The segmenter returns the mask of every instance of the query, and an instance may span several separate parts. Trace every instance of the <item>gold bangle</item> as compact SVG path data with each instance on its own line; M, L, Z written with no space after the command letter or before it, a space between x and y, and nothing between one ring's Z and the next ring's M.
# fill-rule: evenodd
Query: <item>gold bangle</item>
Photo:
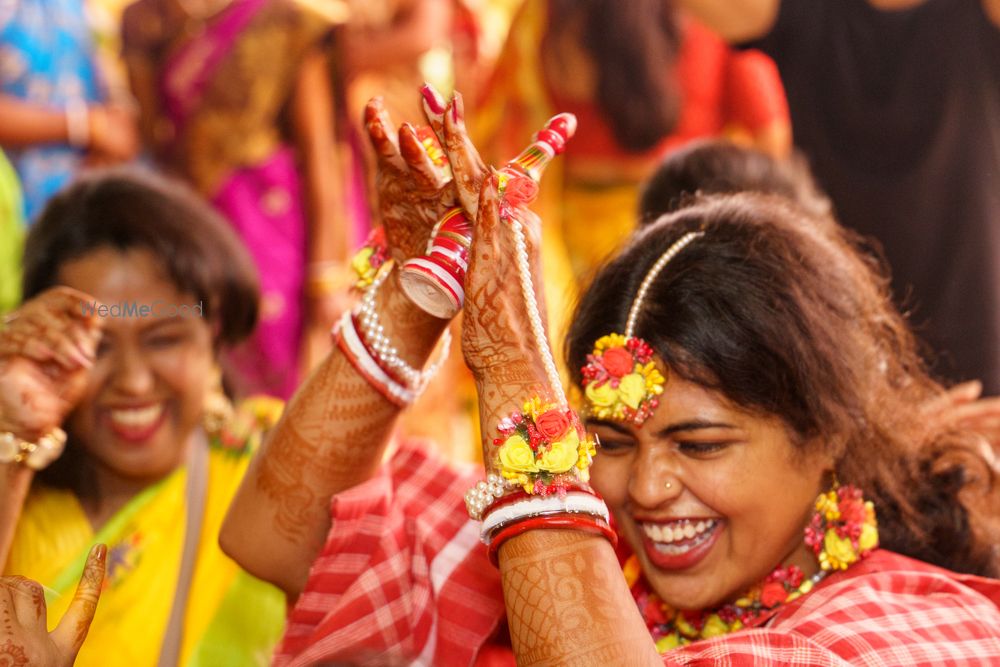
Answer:
M57 428L43 436L35 444L21 439L11 432L0 432L0 464L12 463L21 464L36 471L45 468L61 455L64 449L67 438L66 434L61 428Z

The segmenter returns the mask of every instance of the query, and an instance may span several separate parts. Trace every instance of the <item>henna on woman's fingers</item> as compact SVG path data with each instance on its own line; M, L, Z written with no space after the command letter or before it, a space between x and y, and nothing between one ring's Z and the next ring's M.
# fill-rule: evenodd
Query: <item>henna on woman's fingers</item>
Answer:
M381 98L377 97L369 101L365 108L365 125L370 140L381 165L401 171L405 168L405 164L400 154L398 143L397 134L391 130L392 126L391 120Z
M443 143L449 158L454 176L458 197L471 219L476 219L483 180L490 171L469 138L464 120L464 103L461 94L456 92L444 115L444 139Z
M443 145L445 140L444 129L444 115L448 104L436 89L430 83L425 83L420 90L422 97L422 108L429 125Z
M421 188L428 190L437 190L444 187L451 179L444 169L434 164L427 150L417 135L415 128L409 123L405 123L399 128L398 141L401 154L415 180Z
M20 575L16 575L5 578L4 584L8 587L13 604L15 617L20 625L29 629L46 629L45 620L45 614L46 608L43 589L41 585L32 580Z

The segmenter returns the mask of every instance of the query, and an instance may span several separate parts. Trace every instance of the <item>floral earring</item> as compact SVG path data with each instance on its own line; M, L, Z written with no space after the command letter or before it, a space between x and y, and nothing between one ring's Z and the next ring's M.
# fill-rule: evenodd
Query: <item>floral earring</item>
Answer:
M861 490L851 485L840 485L835 476L831 490L819 495L815 502L815 511L805 531L805 542L815 553L821 569L825 571L842 570L864 558L879 546L879 538L873 502L864 500Z
M211 436L218 436L233 418L234 414L233 405L224 391L222 381L222 372L220 367L216 364L210 376L204 404L202 422L206 432Z

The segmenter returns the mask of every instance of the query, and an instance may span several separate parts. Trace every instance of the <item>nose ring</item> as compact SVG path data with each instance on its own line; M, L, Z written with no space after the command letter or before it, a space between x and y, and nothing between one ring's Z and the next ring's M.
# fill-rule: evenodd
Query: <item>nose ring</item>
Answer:
M672 482L668 481L667 480L664 484L664 488L667 490L669 490L671 489L673 485Z

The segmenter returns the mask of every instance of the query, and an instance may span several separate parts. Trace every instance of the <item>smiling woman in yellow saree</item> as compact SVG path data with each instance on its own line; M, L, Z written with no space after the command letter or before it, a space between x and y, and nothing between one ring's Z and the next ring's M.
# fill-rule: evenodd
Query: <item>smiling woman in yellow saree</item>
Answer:
M28 236L25 260L25 302L0 334L0 521L0 560L5 574L25 575L45 586L50 624L63 616L93 543L108 545L107 570L101 601L77 665L266 665L283 622L284 604L278 591L247 575L218 548L217 537L223 514L263 433L276 421L282 404L274 399L248 399L234 411L223 398L216 369L217 351L253 329L258 292L248 258L224 223L184 191L131 176L106 175L89 178L56 198Z

